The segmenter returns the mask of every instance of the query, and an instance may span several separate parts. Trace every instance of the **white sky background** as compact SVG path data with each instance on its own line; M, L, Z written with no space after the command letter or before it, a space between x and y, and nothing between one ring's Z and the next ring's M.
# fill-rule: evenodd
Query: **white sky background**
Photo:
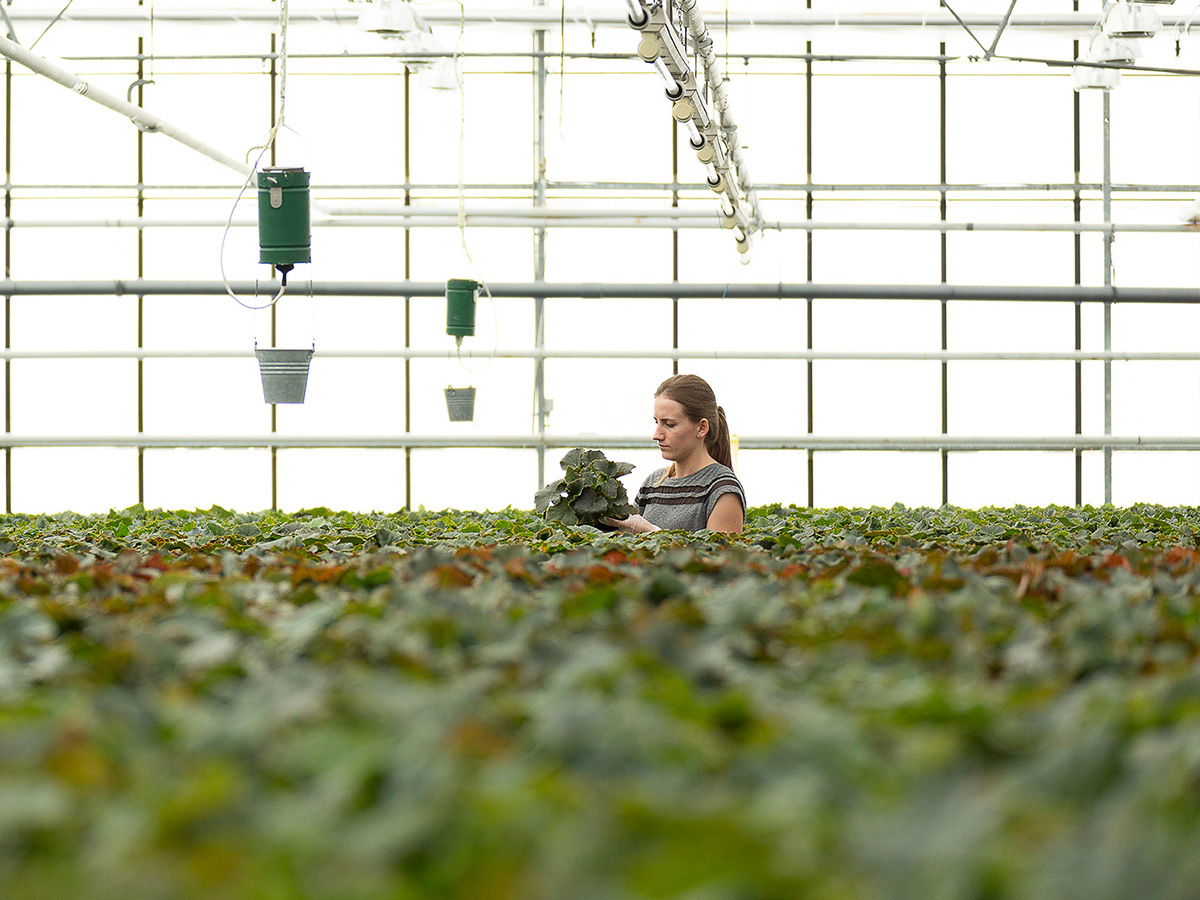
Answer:
M21 219L134 217L135 129L120 117L14 65L11 278L104 280L136 278L136 232L127 228L20 228ZM278 407L278 431L285 435L395 435L404 431L403 362L322 358L321 351L403 348L403 302L386 299L309 299L304 282L403 280L401 228L314 229L312 264L297 268L279 308L279 346L317 346L305 405ZM277 162L311 170L314 202L396 200L400 192L347 187L402 183L402 77L394 60L300 60L301 54L386 49L353 23L363 4L347 4L343 21L291 26L287 118ZM262 64L240 60L170 60L176 55L265 52L268 28L157 23L154 28L61 21L36 48L120 97L136 71L132 61L78 58L135 53L139 33L155 56L146 107L236 157L265 136L269 90ZM937 183L938 85L936 64L892 63L818 64L813 96L813 181L868 184ZM1070 69L965 59L949 64L948 182L1046 184L1073 181ZM639 62L553 57L547 87L547 177L552 181L669 182L671 174L669 107L653 69ZM795 50L796 30L722 29L717 14L708 18L720 52L728 40L731 98L753 177L761 184L806 180L803 63L738 59L737 50ZM14 360L11 366L11 422L15 435L132 434L137 430L136 364L131 360ZM1200 81L1193 77L1127 76L1111 98L1113 183L1193 184L1200 180ZM951 435L1068 435L1074 432L1074 366L1068 362L953 362L948 369ZM814 370L815 432L826 435L931 435L941 430L938 362L816 363ZM608 452L639 467L626 480L630 493L661 460L650 442L652 389L671 371L669 361L550 361L545 365L551 434L647 435L646 450ZM147 360L143 425L149 435L262 435L271 429L253 358ZM532 361L413 362L411 400L416 434L525 434L532 429ZM468 184L528 182L532 176L532 91L528 59L466 60L462 174ZM136 450L14 450L12 509L99 511L137 502ZM404 504L403 451L279 451L279 506L395 510ZM270 505L270 455L264 450L146 451L146 506L261 509ZM432 508L530 507L538 479L534 451L450 450L413 453L413 503ZM828 231L814 238L813 280L826 283L935 284L941 276L938 232ZM948 238L948 281L953 284L1070 285L1075 277L1070 234L953 231ZM9 335L13 350L134 349L138 338L135 299L15 297ZM711 380L736 432L743 436L805 433L805 364L719 360L680 365ZM670 282L671 231L557 228L547 235L547 281ZM942 499L937 453L818 453L816 505L937 505ZM951 453L949 502L963 506L1075 502L1072 453ZM1200 426L1200 363L1139 362L1113 365L1113 433L1192 436ZM937 302L822 300L813 305L818 350L938 350L941 337ZM803 350L806 325L803 301L681 301L680 347L707 350ZM231 172L160 135L145 138L146 216L224 222L240 185ZM269 319L222 297L155 297L145 300L144 343L151 350L245 350L269 342ZM670 349L669 301L546 301L546 346L555 349ZM949 349L1070 351L1075 337L1070 304L952 302ZM742 267L728 232L713 228L679 233L681 281L775 283L807 279L804 232L765 232ZM412 80L412 180L449 186L414 201L453 206L459 175L459 98ZM1118 234L1113 277L1120 286L1194 287L1200 269L1195 234ZM1114 502L1200 503L1200 454L1127 452L1114 455ZM145 277L219 281L220 225L146 230ZM1113 310L1113 348L1120 350L1195 350L1200 316L1196 307L1128 305ZM961 221L1072 221L1070 194L1030 191L952 195L949 217ZM736 462L752 504L807 501L805 453L743 450ZM846 192L817 199L815 219L936 222L937 198L929 194ZM976 54L969 37L945 32L876 34L843 29L812 36L816 53L935 53ZM492 283L533 280L533 237L528 229L471 227L465 237L477 271ZM463 345L476 355L533 345L533 301L480 299L477 336ZM472 276L455 228L413 231L411 277L420 282ZM1115 221L1177 223L1191 196L1161 193L1113 204ZM1082 95L1082 181L1101 181L1101 94ZM1142 44L1146 64L1200 68L1197 37L1162 34ZM412 346L448 351L442 300L412 300ZM253 227L233 228L224 253L233 280L264 278ZM668 206L670 194L606 191L552 196L552 205ZM462 50L530 49L528 29L474 25L462 36ZM1069 59L1071 39L1010 33L1001 52ZM1102 365L1084 365L1084 434L1103 433ZM475 422L447 423L442 387L478 386ZM804 195L763 194L768 219L803 218ZM1102 238L1083 235L1083 282L1103 284ZM595 50L631 53L638 39L632 28L596 30ZM1084 454L1084 503L1103 502L1102 456ZM529 192L469 191L467 205L530 206ZM1103 348L1102 309L1084 306L1083 347ZM817 1L815 10L881 11L892 4ZM1071 12L1071 2L1021 0L1019 12ZM959 13L1003 13L1009 3L960 0ZM680 180L699 182L705 173L689 153L680 153ZM567 50L593 47L587 28L568 25ZM697 189L681 196L685 207L712 209L712 194ZM1086 196L1084 221L1103 221L1099 196ZM19 38L28 45L42 28L16 20ZM72 10L137 6L75 0ZM550 450L545 478L557 478L560 451ZM458 30L439 26L434 33L452 49ZM556 28L546 35L547 50L562 46ZM1170 12L1184 16L1197 4L1177 2ZM253 217L253 190L237 211ZM754 9L792 8L757 0Z

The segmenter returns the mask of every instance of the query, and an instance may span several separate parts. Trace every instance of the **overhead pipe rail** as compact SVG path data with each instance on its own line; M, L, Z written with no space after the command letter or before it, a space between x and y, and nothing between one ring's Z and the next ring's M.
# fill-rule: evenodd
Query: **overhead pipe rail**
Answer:
M750 179L724 81L718 68L712 40L694 0L680 0L676 9L704 72L704 84L699 81L690 61L688 44L679 33L669 0L627 0L629 11L628 24L641 34L637 56L655 67L666 83L666 96L671 101L673 118L688 129L690 146L708 171L707 184L721 200L719 219L722 226L733 230L737 249L743 262L747 262L752 235L761 228L761 217L756 190Z
M0 55L5 57L95 102L128 118L142 131L162 134L245 176L253 170L250 165L229 155L139 106L102 90L75 74L40 55L31 52L9 38L0 36Z
M893 351L816 351L709 350L619 351L554 350L544 348L496 350L476 353L462 349L427 350L407 348L362 350L342 348L315 350L314 357L346 359L437 360L475 362L496 359L646 360L761 361L768 362L791 361L965 362L1031 361L1096 362L1200 362L1200 351ZM0 350L0 360L56 360L255 359L254 351L218 349L182 349L160 350L137 349L130 350Z
M1133 193L1157 194L1168 193L1193 194L1200 190L1200 183L1177 183L1079 182L1006 183L919 183L791 182L757 183L761 191L823 194L858 192L878 194L897 193L926 193L937 194L994 193L999 194L1032 193L1037 194L1111 191L1113 195ZM547 191L601 191L627 193L631 192L699 190L703 184L674 181L604 181L546 180ZM457 183L401 181L397 182L379 182L331 183L322 185L324 191L416 192L457 192ZM101 185L59 182L26 183L6 181L3 186L8 189L28 191L49 190L93 191L138 190L137 183L108 182ZM532 192L535 183L527 181L469 182L463 186L472 191L505 192L509 191ZM169 190L183 193L220 191L223 186L173 183L141 184L142 190Z
M887 221L841 221L806 219L764 220L763 231L843 231L848 230L962 232L1052 232L1077 234L1090 233L1200 233L1197 224L1090 222L1017 222L943 221L915 222ZM707 211L674 208L654 210L555 210L539 207L506 210L463 212L462 221L467 225L496 228L625 228L649 225L690 230L719 227ZM226 219L129 217L82 219L0 217L0 226L7 231L28 228L127 228L131 229L225 227L257 227L257 219L244 218ZM460 227L458 213L448 209L423 210L415 205L394 214L375 214L333 209L333 215L311 217L312 228L377 227Z
M706 84L712 94L713 105L718 115L720 127L733 161L733 168L740 192L749 208L750 230L755 231L762 227L762 217L756 189L749 175L748 165L738 136L736 123L731 113L728 90L720 70L712 39L698 6L697 0L678 0L690 34L704 68Z
M162 134L245 177L251 176L255 167L244 160L240 160L211 145L174 124L142 107L99 88L55 62L28 50L18 43L0 35L0 55L27 68L36 74L43 76L76 93L127 118L142 132Z
M1006 17L1002 13L963 14L960 19L943 10L911 12L851 13L823 12L803 9L765 12L744 11L731 4L727 15L730 27L777 27L887 30L900 27L961 31L963 24L980 28L998 28ZM140 22L161 21L186 22L271 23L279 18L273 3L221 4L219 9L212 5L140 7L72 7L60 13L58 8L12 6L6 11L14 22L46 23L58 14L64 22ZM562 10L550 7L528 7L469 9L450 4L446 8L422 7L421 16L429 25L511 25L535 28L558 28L565 19L569 24L587 27L627 25L624 17L609 4ZM1057 30L1087 35L1096 23L1094 13L1065 13L1051 14L1013 14L1008 18L1007 29ZM352 3L297 3L290 12L290 21L338 25L357 17L358 9ZM1193 25L1191 14L1161 15L1164 27L1179 28Z
M536 281L488 283L493 298L652 299L852 299L1099 302L1126 303L1200 303L1200 288L1181 288L1097 286L955 285L941 283L900 285L878 284L831 284L808 282L751 283L569 283ZM226 296L226 282L134 279L122 280L0 280L0 296L171 296ZM323 281L307 284L304 291L312 296L371 297L444 297L446 282L351 282ZM230 284L236 291L252 294L263 285L247 280Z
M568 449L582 446L606 449L651 449L655 443L647 436L603 436L594 434L460 435L281 435L154 436L146 434L78 435L24 435L0 433L0 448L264 449ZM739 436L739 450L885 451L926 452L1042 451L1047 452L1114 450L1139 451L1200 451L1200 438L1175 436L1087 436L1083 435L998 437L937 435L892 437L866 436L823 436L809 434L790 436Z

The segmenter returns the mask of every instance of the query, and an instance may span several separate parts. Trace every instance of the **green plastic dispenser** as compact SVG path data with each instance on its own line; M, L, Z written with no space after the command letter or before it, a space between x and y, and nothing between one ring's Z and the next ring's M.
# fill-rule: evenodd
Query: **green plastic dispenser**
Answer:
M471 279L448 279L446 287L447 309L447 333L456 338L456 343L460 345L464 336L473 336L475 332L475 316L476 294L480 286L479 282Z
M309 202L309 173L301 168L267 168L257 173L260 250L260 262L274 266L281 275L282 283L286 286L287 274L296 263L307 263L311 261L310 207Z

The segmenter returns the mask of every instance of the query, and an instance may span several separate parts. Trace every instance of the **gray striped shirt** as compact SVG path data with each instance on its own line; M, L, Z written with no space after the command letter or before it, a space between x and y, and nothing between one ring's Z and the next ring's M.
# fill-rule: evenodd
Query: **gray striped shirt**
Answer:
M676 478L665 478L666 468L657 470L648 477L637 492L634 503L643 517L663 529L697 531L705 529L719 498L726 493L736 494L744 512L746 503L743 486L730 468L715 462L690 475Z

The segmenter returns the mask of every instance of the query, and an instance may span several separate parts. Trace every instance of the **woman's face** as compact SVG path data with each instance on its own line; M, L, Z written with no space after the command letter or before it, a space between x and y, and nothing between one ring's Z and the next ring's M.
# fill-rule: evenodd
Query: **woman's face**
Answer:
M658 444L663 458L674 461L684 460L703 446L702 426L687 417L681 404L663 395L658 395L654 402L654 412L655 428L651 438Z

